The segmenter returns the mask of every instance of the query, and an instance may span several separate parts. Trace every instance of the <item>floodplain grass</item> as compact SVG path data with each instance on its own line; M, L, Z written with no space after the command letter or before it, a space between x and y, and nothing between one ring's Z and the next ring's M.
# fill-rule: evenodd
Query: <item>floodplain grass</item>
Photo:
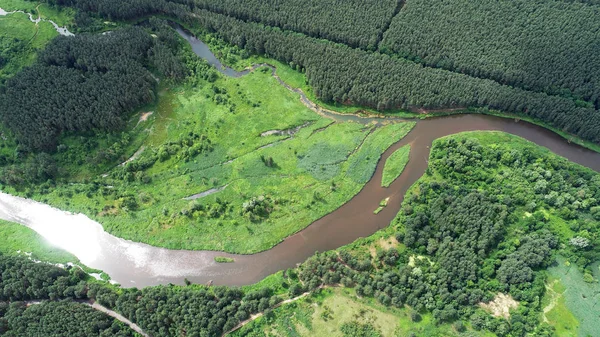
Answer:
M567 133L544 122L526 115L509 113L486 108L471 107L426 113L419 113L408 111L401 109L393 109L382 112L374 109L337 103L330 103L321 101L314 93L304 73L293 68L288 64L262 56L252 55L244 58L239 56L241 52L237 47L229 45L212 34L206 34L201 30L195 29L196 36L202 36L204 41L209 45L212 50L229 57L220 58L223 63L239 71L254 64L263 63L268 63L277 67L276 73L280 78L293 87L302 89L309 99L325 108L339 113L390 116L404 118L424 119L457 114L485 114L504 118L521 120L529 122L553 131L569 141L597 152L600 152L600 145L582 139L577 136Z
M555 266L549 267L548 272L551 281L553 277L563 286L556 289L560 294L557 305L549 314L548 319L552 321L553 318L557 323L557 330L577 331L577 336L581 337L594 336L600 336L599 313L598 308L600 305L600 285L597 281L590 283L585 282L583 276L575 264L568 264L565 259L559 257ZM600 275L597 262L594 269L596 279ZM571 325L579 322L579 328ZM571 313L573 318L568 314Z
M157 104L146 109L154 111L148 120L138 125L139 115L133 115L128 134L134 141L124 142L127 154L135 152L130 143L145 147L136 162L147 160L169 144L191 133L206 136L213 148L185 161L176 154L142 171L143 179L137 175L126 181L110 174L120 172L121 167L113 165L108 177L91 177L92 173L101 174L92 164L89 170L81 170L75 154L82 152L75 139L69 140L66 152L74 155L58 155L65 170L72 170L72 178L44 188L30 194L33 198L59 208L83 213L100 222L108 232L127 239L173 249L201 249L225 251L233 253L254 253L268 249L344 204L354 196L371 177L382 153L411 130L415 123L390 124L379 128L351 122L336 123L311 111L300 102L296 94L287 90L267 71L257 70L241 78L220 77L213 83L200 80L195 87L189 84L161 89ZM243 204L258 198L269 199L268 211L257 218L243 212ZM191 201L183 198L219 187L226 187L219 192ZM267 131L298 128L294 135L260 135ZM108 141L96 137L90 155ZM136 210L130 209L127 198L136 200Z
M26 12L30 12L34 11L37 5L36 2L31 1L19 0L0 0L0 8L8 12L18 10L22 10Z
M209 46L211 50L223 64L236 70L241 71L256 64L266 63L276 67L276 74L285 82L291 86L302 90L311 101L326 109L343 114L351 114L400 117L407 118L424 118L423 114L419 114L400 109L393 109L383 112L370 108L361 106L344 104L333 102L325 102L316 96L305 75L302 70L277 60L258 55L247 55L246 52L240 50L237 46L233 46L221 40L213 34L207 33L202 28L192 28L193 33Z
M387 187L401 175L403 171L409 160L410 150L410 145L406 145L401 148L397 150L386 160L382 177L381 187Z
M461 334L456 332L450 324L435 325L430 314L423 314L421 322L413 322L410 318L411 309L407 307L401 308L387 307L380 304L372 298L359 298L352 288L325 288L314 294L276 309L269 314L260 318L229 335L233 337L255 336L343 337L340 327L344 324L353 322L370 325L384 337L404 337L414 333L419 336L432 337L465 336L494 336L490 333L481 331L475 331L467 324L467 331Z
M33 259L47 262L65 264L69 263L80 264L79 260L73 255L53 245L34 231L22 225L2 220L0 220L0 253L7 255L21 255L30 254Z
M576 318L567 307L564 295L564 292L568 289L561 283L560 278L553 276L549 276L546 282L546 292L542 301L542 321L546 322L555 328L556 336L565 337L578 337L579 324Z
M351 178L355 182L363 184L369 181L373 175L382 153L393 144L407 135L414 126L414 122L392 124L376 129L370 134L365 142L350 159L346 164L347 176Z
M70 27L74 24L75 9L68 7L59 7L50 5L46 3L41 3L37 9L42 19L51 20L55 22L59 27Z
M3 57L9 61L0 68L0 84L17 73L21 69L34 63L38 52L45 48L48 42L59 35L51 23L46 21L41 21L37 25L29 20L29 15L24 13L15 13L4 16L0 16L0 48L4 48L4 53ZM21 10L27 13L31 13L35 19L39 13L41 19L52 20L60 26L69 26L73 23L75 13L73 9L68 8L62 9L46 4L39 4L34 2L22 0L0 0L0 8L8 12ZM9 45L3 45L2 38L6 38L5 43L9 43Z

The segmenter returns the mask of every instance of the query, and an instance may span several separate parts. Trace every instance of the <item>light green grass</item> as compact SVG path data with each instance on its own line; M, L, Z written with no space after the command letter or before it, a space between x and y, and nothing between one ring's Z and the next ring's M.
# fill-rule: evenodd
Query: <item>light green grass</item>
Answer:
M38 4L36 2L21 0L0 0L0 8L1 8L8 12L18 10L22 10L28 12L32 12Z
M387 187L395 180L400 176L409 160L410 150L410 145L406 145L401 148L395 151L386 161L382 177L382 187Z
M74 22L75 10L71 8L67 7L58 7L49 5L46 3L42 3L37 9L42 19L53 20L59 27L67 27L72 26Z
M375 130L367 139L363 145L357 152L347 163L347 173L350 178L356 182L364 184L370 180L375 170L381 155L387 148L401 139L414 127L415 122L409 123L401 123L389 125Z
M7 255L25 255L30 253L32 258L37 260L54 263L68 264L69 262L78 264L79 260L71 254L59 248L55 247L34 231L22 225L0 220L0 253Z
M232 263L234 262L234 258L222 257L219 256L214 258L215 262L220 263Z

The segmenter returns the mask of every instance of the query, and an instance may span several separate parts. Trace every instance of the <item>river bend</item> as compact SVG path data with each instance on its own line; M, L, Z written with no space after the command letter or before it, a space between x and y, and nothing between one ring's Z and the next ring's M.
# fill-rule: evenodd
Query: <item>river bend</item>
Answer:
M270 250L251 255L239 255L208 251L169 250L121 239L106 233L100 224L80 214L73 214L59 210L35 201L0 193L0 218L20 223L33 229L54 244L74 254L87 266L103 270L124 287L141 287L162 284L183 284L185 278L195 283L208 283L239 286L254 283L277 271L296 266L318 251L331 250L352 242L358 238L367 236L388 225L400 208L404 196L409 187L421 177L426 168L432 141L441 137L465 131L488 130L502 131L519 136L549 149L560 156L600 172L600 154L571 143L547 129L525 122L482 115L456 115L418 121L413 129L405 138L393 145L382 155L373 177L355 197L335 211L315 222L305 229L289 237ZM394 151L407 144L411 144L410 160L400 177L387 188L381 188L382 171L385 161ZM195 53L204 58L227 76L242 76L252 70L239 72L223 66L203 43L182 30L177 30L191 44ZM341 115L322 109L308 99L299 89L291 88L283 83L289 89L299 94L302 101L310 108L337 120L353 120L366 123L379 122L385 119ZM373 214L380 201L389 197L389 204L378 215ZM235 263L217 263L213 260L217 256L235 258Z

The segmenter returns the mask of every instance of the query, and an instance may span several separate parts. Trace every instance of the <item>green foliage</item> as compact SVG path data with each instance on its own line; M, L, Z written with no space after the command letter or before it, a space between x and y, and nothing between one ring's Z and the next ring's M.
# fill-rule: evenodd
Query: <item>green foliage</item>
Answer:
M395 151L392 155L388 157L385 164L383 173L382 178L382 187L388 187L392 182L398 178L403 171L409 159L410 149L410 145L406 145L401 148Z
M215 262L220 263L230 263L234 262L234 260L233 258L217 256L217 257L214 258Z
M36 26L29 18L27 14L19 13L16 13L4 16L0 16L0 85L4 84L6 80L12 77L21 69L32 64L35 60L37 52L44 48L48 42L58 34L51 24L47 22L41 22ZM34 4L24 1L18 1L13 4L7 3L4 0L0 2L0 7L7 11L25 9L24 6Z
M132 337L136 335L130 328L110 317L83 304L71 302L43 302L39 304L28 306L23 303L15 303L10 305L4 313L0 308L0 333L7 337L28 336L45 336L49 337L72 336L94 336L103 337L107 336L122 337Z
M580 167L516 137L498 133L480 132L446 137L434 142L427 173L408 193L400 213L388 231L404 242L408 250L399 252L395 249L380 250L373 256L367 243L352 245L335 253L319 254L307 260L300 268L299 277L310 290L325 284L354 284L358 295L373 298L384 305L402 307L406 304L415 309L413 320L418 320L418 312L429 312L436 323L452 322L458 319L469 319L476 330L488 330L500 335L523 336L534 331L541 333L545 328L539 325L540 299L545 292L543 270L551 264L553 254L558 251L567 254L583 266L597 259L597 236L590 236L584 251L571 245L557 245L572 239L575 232L562 230L558 220L586 226L586 233L598 232L598 221L590 221L588 213L597 200L583 201L598 194L598 175L593 171ZM498 292L507 293L520 302L518 310L511 313L511 323L493 318L489 314L475 310L477 303L490 301ZM523 208L552 210L527 215ZM539 184L540 180L549 180L548 184ZM549 198L553 191L558 195ZM558 201L560 208L553 208Z
M352 322L348 323L344 323L340 328L341 333L342 332L344 337L380 337L382 336L372 325L368 324L361 324L357 322Z
M576 319L574 323L579 323L576 331L579 336L594 336L600 333L600 327L596 324L597 318L597 307L600 300L598 293L600 286L598 282L586 283L584 277L588 274L583 273L573 265L568 265L564 258L559 258L557 264L548 269L549 275L562 285L558 290L556 303L558 304L558 315L562 311L571 312L557 317L554 312L554 319L559 318L556 323L560 325L564 316L565 319L574 316ZM600 271L598 263L594 263L591 267L597 279L600 275ZM569 329L575 329L576 326L565 326ZM561 304L566 308L560 308ZM570 318L567 322L571 322ZM553 312L548 313L553 315Z
M267 55L306 72L307 80L313 88L314 94L325 102L349 103L375 108L380 111L398 108L408 109L425 108L451 108L484 107L541 119L553 127L594 142L600 141L599 135L600 119L596 109L588 104L580 104L571 98L512 87L501 83L436 68L424 67L419 63L405 59L400 59L376 52L370 52L305 36L292 31L286 31L199 9L193 18L182 18L199 25L229 42L247 50L250 54Z
M72 298L83 299L87 298L87 288L85 280L88 275L79 268L72 268L68 271L45 263L37 263L22 256L8 256L0 255L0 268L3 272L0 281L0 301L6 302L49 299L54 300L65 298Z
M24 70L7 82L5 91L0 95L0 113L5 123L13 132L25 148L36 150L54 150L59 136L63 131L84 132L94 129L113 130L122 126L122 116L134 108L152 100L153 79L143 67L144 56L153 43L152 38L141 30L132 28L105 35L92 36L62 37L55 39L39 57L37 64Z
M315 144L304 154L298 155L298 167L307 171L315 178L319 180L328 180L333 178L339 174L341 170L341 165L347 158L349 149L347 145L343 144L332 144L328 142L321 142L316 144Z
M322 1L291 1L279 2L271 0L257 0L243 3L233 0L224 1L206 0L194 0L194 4L196 8L208 9L212 12L228 15L284 29L303 33L312 37L326 39L372 50L376 49L378 41L391 20L396 13L396 8L401 1L396 0L374 1L357 1L357 0L338 2L332 0Z

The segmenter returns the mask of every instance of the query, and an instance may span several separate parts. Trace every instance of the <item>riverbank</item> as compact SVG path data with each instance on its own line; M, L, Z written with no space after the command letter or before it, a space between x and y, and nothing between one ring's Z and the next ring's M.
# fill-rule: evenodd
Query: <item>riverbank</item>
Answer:
M293 68L289 65L267 57L254 55L239 57L243 53L240 49L221 40L213 34L207 34L200 28L192 29L207 45L212 53L217 55L220 63L239 72L246 70L257 64L271 64L275 69L275 74L284 82L291 87L302 91L314 105L344 115L356 115L363 117L400 118L420 120L428 118L435 118L457 114L466 114L477 113L517 120L521 120L541 126L554 132L569 141L587 148L596 152L600 152L600 145L584 140L579 137L553 127L547 123L525 115L519 115L483 108L459 108L428 110L422 109L411 111L400 109L381 112L370 108L355 106L351 104L329 103L320 100L314 93L308 82L305 74Z

